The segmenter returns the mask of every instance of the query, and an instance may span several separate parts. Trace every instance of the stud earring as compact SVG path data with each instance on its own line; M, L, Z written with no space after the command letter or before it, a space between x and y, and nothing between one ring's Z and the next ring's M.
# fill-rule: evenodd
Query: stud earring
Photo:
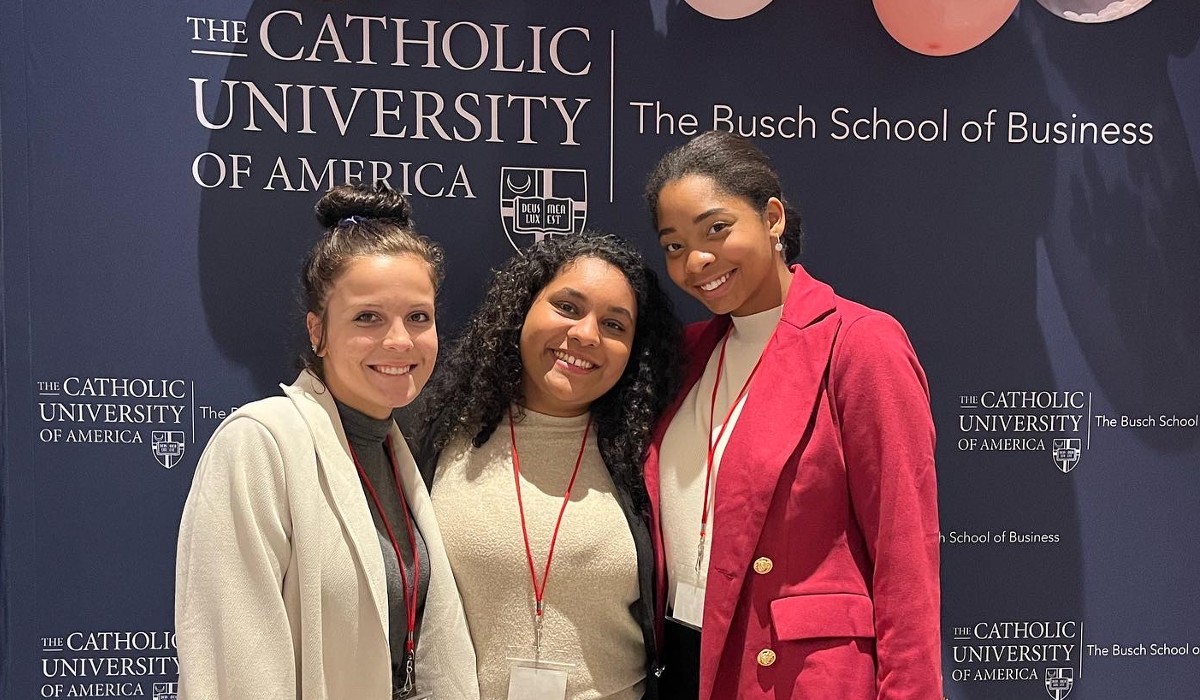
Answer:
M317 353L317 346L314 344L313 343L310 347L314 355Z

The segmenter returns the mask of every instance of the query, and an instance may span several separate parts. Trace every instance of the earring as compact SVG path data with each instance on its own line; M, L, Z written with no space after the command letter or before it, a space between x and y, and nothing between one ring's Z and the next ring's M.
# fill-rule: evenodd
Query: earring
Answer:
M774 250L778 252L783 252L784 248L780 238L775 238Z
M317 346L314 344L313 343L310 347L314 355L317 353Z

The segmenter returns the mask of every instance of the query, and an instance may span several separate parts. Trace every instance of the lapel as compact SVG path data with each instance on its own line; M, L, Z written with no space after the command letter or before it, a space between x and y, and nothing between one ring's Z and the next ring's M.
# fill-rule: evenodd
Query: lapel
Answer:
M713 672L724 648L745 577L783 470L794 458L798 447L810 432L831 350L840 320L835 312L835 297L830 287L813 279L798 265L793 268L793 280L785 300L781 321L768 343L739 418L725 447L716 481L713 523L713 543L708 571L702 642L702 659L711 659ZM711 697L716 673L702 674L701 698Z
M368 584L379 622L378 632L387 640L388 603L383 559L373 521L349 448L333 397L316 376L305 370L291 386L281 386L293 403L308 427L315 447L318 472L329 493L331 506L347 534L352 552Z

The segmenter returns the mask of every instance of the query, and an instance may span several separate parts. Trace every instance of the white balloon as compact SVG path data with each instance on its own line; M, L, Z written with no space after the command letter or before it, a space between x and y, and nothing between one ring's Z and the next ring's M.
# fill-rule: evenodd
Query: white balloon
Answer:
M1152 0L1037 0L1041 6L1055 15L1074 22L1085 23L1103 23L1123 18L1136 12L1149 4Z
M684 0L695 10L709 17L727 20L743 18L755 13L767 6L773 0Z

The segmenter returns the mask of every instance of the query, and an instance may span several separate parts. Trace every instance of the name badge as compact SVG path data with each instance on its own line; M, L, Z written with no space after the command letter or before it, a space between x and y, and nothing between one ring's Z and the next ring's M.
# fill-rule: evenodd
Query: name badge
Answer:
M702 628L705 592L704 588L694 583L686 581L680 581L675 584L674 604L670 618L688 627L698 630Z
M510 679L507 700L565 700L568 682L568 672L575 666L571 664L537 659L509 658L510 670Z

